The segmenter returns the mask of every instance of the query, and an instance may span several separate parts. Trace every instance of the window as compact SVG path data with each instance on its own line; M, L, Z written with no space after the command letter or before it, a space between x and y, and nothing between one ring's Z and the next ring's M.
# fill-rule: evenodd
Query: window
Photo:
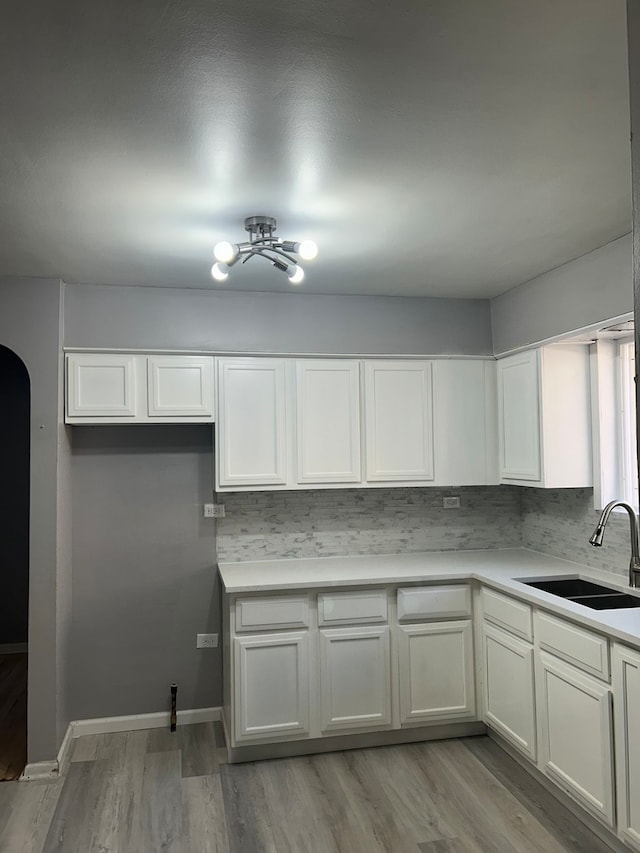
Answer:
M636 432L635 352L634 342L618 342L617 358L619 403L618 407L619 454L621 498L629 503L637 509L639 505Z
M611 500L624 500L639 510L639 500L636 437L635 346L626 323L626 329L600 332L591 348L592 364L592 415L594 462L594 505L599 511Z

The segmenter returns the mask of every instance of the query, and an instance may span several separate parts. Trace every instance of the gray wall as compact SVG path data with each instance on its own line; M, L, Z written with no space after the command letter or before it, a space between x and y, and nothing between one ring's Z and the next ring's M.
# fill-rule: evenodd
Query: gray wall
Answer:
M409 551L476 549L520 546L520 496L517 487L494 487L346 489L269 492L228 493L217 497L226 506L226 516L218 522L217 543L218 559L222 561L331 556L335 555L395 553ZM460 510L443 510L442 502L443 495L460 495L462 504Z
M59 743L57 727L58 673L60 662L58 653L56 620L57 596L57 454L59 411L59 368L61 284L55 280L0 277L0 344L14 351L24 363L29 373L31 384L31 415L30 438L31 452L30 507L29 686L28 711L28 757L30 762L53 759L57 752Z
M593 508L593 489L561 489L553 490L522 488L522 545L561 558L576 561L601 570L627 577L630 555L629 522L626 513L612 514L605 533L604 544L600 549L590 546L588 540L595 528L600 513Z
M29 518L29 459L30 383L27 371L20 359L12 351L0 346L0 469L2 473L2 487L0 491L0 572L1 584L0 607L0 644L26 643L28 639Z
M490 309L488 300L465 300L231 292L225 293L191 289L65 285L65 345L74 347L195 349L248 352L424 354L466 354L487 355L492 353Z
M203 425L73 427L72 438L73 514L73 607L69 711L72 719L151 712L168 708L170 682L178 681L179 708L215 707L221 705L220 650L195 650L196 633L220 631L220 594L215 568L215 521L202 518L202 503L212 500L212 427Z
M491 301L494 353L500 354L516 348L542 341L622 315L633 310L632 249L631 235L627 235L605 246L504 293Z

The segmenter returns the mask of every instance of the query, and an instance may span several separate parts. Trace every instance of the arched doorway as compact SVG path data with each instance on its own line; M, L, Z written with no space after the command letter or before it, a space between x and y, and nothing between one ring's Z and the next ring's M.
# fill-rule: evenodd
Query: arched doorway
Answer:
M28 638L30 456L30 381L27 369L18 356L6 347L0 345L0 469L1 475L0 502L0 782L18 778L26 762L26 746Z

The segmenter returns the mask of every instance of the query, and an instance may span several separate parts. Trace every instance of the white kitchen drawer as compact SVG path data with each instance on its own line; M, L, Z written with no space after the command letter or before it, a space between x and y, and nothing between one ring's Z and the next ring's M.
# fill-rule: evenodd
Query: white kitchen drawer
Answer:
M532 612L531 607L525 603L504 595L484 586L481 591L482 608L485 619L532 643L533 637Z
M300 627L309 627L309 599L307 595L301 596L261 596L235 599L235 632L241 632L268 629L286 629Z
M609 651L607 638L580 627L570 622L555 617L547 613L536 612L536 635L539 641L540 648L552 653L575 666L596 677L605 681L610 681Z
M444 618L451 619L463 618L471 615L471 595L469 585L465 584L456 585L417 587L410 587L398 589L397 607L398 607L398 621L419 621Z
M364 623L371 624L387 622L387 590L367 590L351 592L319 594L318 599L318 620L320 625L358 624Z

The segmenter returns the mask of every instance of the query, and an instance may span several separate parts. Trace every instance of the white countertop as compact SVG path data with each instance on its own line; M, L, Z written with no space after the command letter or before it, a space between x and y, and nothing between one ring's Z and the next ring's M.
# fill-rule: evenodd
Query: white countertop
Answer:
M326 588L348 586L466 580L476 580L628 643L640 648L640 608L603 611L597 611L525 585L520 581L553 576L577 576L604 584L609 587L631 592L623 577L526 549L426 552L389 555L347 556L219 563L219 570L226 593L274 592L280 590Z

